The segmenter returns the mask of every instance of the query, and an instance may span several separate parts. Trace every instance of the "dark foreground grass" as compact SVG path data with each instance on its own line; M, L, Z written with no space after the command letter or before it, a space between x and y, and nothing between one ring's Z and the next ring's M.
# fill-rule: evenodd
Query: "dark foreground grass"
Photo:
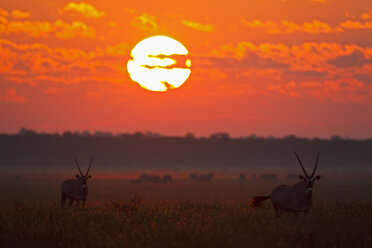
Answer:
M118 202L109 202L98 205L91 204L85 208L62 208L58 205L53 205L33 203L17 203L13 206L6 206L0 207L0 247L372 247L372 205L365 203L315 203L312 212L306 215L295 216L288 214L276 219L269 203L261 208L249 208L247 202L239 201L222 201L200 202L194 201L148 202L137 196L127 205Z

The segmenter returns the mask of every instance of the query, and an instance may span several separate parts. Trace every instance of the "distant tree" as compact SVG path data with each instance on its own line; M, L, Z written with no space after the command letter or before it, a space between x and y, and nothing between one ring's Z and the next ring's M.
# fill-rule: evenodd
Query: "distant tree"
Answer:
M38 133L34 131L29 129L23 128L21 128L18 133L18 135L25 136L36 136L37 134Z
M78 131L76 131L72 133L74 137L75 136L81 136L80 132Z
M158 138L162 136L158 133L153 132L149 131L147 131L145 135L147 137L154 138Z
M121 138L127 138L131 136L129 133L118 133L116 136L116 137Z
M210 139L215 140L228 140L230 137L228 133L220 132L216 132L218 133L213 133L210 137Z
M51 135L55 137L60 137L60 134L57 132L56 132Z
M114 135L110 132L96 131L95 130L94 136L99 137L111 137Z
M248 138L252 139L256 139L257 137L257 135L255 134L251 134Z
M291 140L296 140L296 136L294 135L287 135L289 136L285 136L284 139Z
M76 135L69 131L65 131L67 132L63 132L62 137L64 138L75 137Z
M90 131L86 130L85 130L81 132L80 135L80 136L85 137L87 137L91 136L91 135Z
M193 133L189 132L186 133L186 138L189 139L194 139L195 137Z
M139 132L135 132L133 135L133 137L139 139L144 137L143 133L138 131Z
M338 135L333 135L332 137L331 135L331 140L334 141L341 141L342 139L342 137Z

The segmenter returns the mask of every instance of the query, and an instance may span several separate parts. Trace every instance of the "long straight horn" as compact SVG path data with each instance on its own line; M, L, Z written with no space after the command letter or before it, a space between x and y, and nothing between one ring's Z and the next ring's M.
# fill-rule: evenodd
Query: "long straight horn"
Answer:
M311 177L313 177L316 171L316 170L318 163L320 152L319 150L318 152L315 166L312 173Z
M75 156L75 160L78 168L81 176L83 176L83 174L79 166L77 158Z
M295 151L294 149L293 152L297 158L300 165L306 177L309 178L309 177L304 168L300 159L298 155Z
M85 176L88 176L89 171L93 160L94 158L94 156L93 156L90 161L90 163L86 173Z

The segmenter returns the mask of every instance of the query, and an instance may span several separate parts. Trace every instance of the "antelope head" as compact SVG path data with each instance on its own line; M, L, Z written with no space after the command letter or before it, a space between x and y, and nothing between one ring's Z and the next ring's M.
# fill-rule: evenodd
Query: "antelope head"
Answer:
M320 151L318 152L314 169L313 170L311 175L309 176L304 168L300 159L298 155L295 151L293 151L298 160L299 163L304 173L304 175L299 175L298 178L305 181L308 195L311 196L314 184L315 181L320 179L322 177L318 175L314 177L318 163L318 162Z
M82 187L83 192L86 191L87 187L87 182L91 177L91 175L88 175L94 156L93 156L90 161L90 163L88 168L85 174L83 174L80 168L77 158L75 158L76 163L80 173L80 175L78 174L76 174L76 178L81 181Z

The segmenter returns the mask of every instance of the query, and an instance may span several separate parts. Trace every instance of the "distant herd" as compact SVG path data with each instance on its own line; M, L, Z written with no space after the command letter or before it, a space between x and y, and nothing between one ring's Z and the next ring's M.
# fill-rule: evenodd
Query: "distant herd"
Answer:
M312 204L312 193L315 181L321 179L320 175L314 176L318 165L320 151L318 152L314 168L311 174L309 176L304 168L301 160L297 153L294 150L293 152L297 159L303 172L303 175L287 174L287 179L297 178L301 181L292 186L284 185L280 185L273 189L270 195L264 196L256 196L251 199L250 204L252 206L257 207L261 206L264 201L270 199L277 217L281 216L285 212L291 212L297 215L298 213L302 212L306 213L310 211ZM63 182L61 188L61 204L65 205L67 199L69 199L69 206L73 205L74 200L79 207L81 201L83 207L84 206L88 195L88 189L87 182L91 177L89 173L94 157L92 157L90 161L89 166L86 172L82 173L77 159L75 159L79 172L76 176L76 179L69 179ZM168 174L163 176L151 175L143 173L136 179L130 181L133 183L169 183L173 182L172 176ZM213 173L203 174L191 173L188 177L192 180L202 182L208 182L214 177ZM265 173L259 175L258 178L262 180L270 180L275 181L279 179L275 174ZM248 181L245 174L240 174L238 179L242 182ZM251 180L257 179L256 175L252 175Z

